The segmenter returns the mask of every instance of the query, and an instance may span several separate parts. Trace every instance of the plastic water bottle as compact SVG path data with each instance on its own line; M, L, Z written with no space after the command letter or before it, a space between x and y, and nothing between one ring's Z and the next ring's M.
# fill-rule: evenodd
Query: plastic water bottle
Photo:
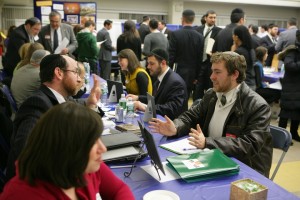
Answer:
M119 100L119 104L125 111L126 109L126 101L125 94L121 94L121 98Z
M90 66L88 62L83 62L83 63L85 70L85 84L87 88L90 88Z
M102 93L101 98L101 102L104 107L107 103L108 95L108 91L107 84L106 83L102 83L101 86L101 91Z
M134 106L133 101L131 97L130 96L127 100L127 110L126 119L126 123L131 124L132 124L134 116Z

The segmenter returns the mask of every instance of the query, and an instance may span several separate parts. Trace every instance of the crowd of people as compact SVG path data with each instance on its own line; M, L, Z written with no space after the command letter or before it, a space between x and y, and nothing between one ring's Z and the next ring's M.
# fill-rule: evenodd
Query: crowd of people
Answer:
M112 51L116 51L119 65L123 75L123 83L130 98L134 101L135 110L145 111L147 107L147 93L154 97L157 113L165 117L164 121L154 118L149 122L151 131L170 137L180 137L189 135L190 144L200 149L209 148L217 148L229 156L233 156L265 176L269 176L272 158L272 138L269 128L271 117L270 103L280 102L279 126L286 129L289 118L291 122L290 131L294 140L300 141L298 130L300 119L300 88L297 84L300 71L300 32L297 28L297 19L292 17L288 21L288 29L280 33L276 24L263 25L264 34L254 25L245 26L245 12L240 8L234 8L230 15L230 23L223 29L216 26L217 14L214 10L208 10L201 20L202 26L194 27L195 12L189 8L182 12L181 28L172 32L168 29L165 21L144 16L138 29L132 20L125 21L123 33L118 37L114 47L109 32L113 25L113 20L105 20L102 29L95 33L95 22L88 20L82 25L72 26L63 22L60 12L52 11L49 15L50 24L42 27L41 20L35 17L27 19L23 25L10 27L5 43L6 50L3 62L5 76L2 82L10 88L18 109L12 123L13 128L2 129L8 122L1 119L1 130L6 130L10 136L10 151L7 158L6 177L8 182L0 199L36 198L41 197L47 198L98 199L135 199L129 187L121 180L117 178L101 159L101 154L107 151L100 137L104 128L101 118L105 113L97 104L101 95L101 89L96 75L92 76L94 84L87 99L73 98L84 85L85 69L83 62L90 64L90 71L106 80L110 78L111 71ZM263 67L272 65L273 56L279 53L285 69L281 91L268 88L268 83L263 81ZM188 101L191 95L195 104L188 109ZM4 113L1 104L1 118Z

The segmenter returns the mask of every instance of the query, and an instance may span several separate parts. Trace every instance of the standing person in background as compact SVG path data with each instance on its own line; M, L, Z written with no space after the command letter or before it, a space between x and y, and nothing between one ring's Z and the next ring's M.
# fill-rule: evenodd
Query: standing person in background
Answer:
M219 52L230 51L233 43L232 34L233 29L237 26L242 25L244 25L245 21L245 12L240 8L236 8L232 10L230 18L231 22L231 24L227 25L224 29L219 32L215 40L215 42L212 53L213 52Z
M5 53L8 46L11 35L14 29L16 29L16 27L17 26L14 25L10 26L7 32L7 35L5 40L4 41L4 46L5 48L4 53Z
M161 20L158 22L158 30L167 37L167 38L169 41L172 33L172 32L171 30L167 28L166 23L165 21Z
M163 49L167 51L168 51L169 44L168 40L158 29L158 21L155 19L151 19L149 23L149 25L151 33L146 36L144 42L143 54L146 56L148 56L153 49Z
M61 51L55 53L59 54L64 55L69 54L70 56L74 52L77 47L77 43L76 38L73 31L73 27L72 26L65 23L61 23L61 14L54 10L49 14L49 18L50 24L45 26L44 26L39 34L39 42L44 46L45 50L47 50L52 53L54 53L57 48L61 44L63 40L67 40L67 46L62 49Z
M97 34L97 42L103 42L101 45L99 53L100 72L100 76L104 79L107 80L110 78L111 70L112 51L116 50L114 49L116 48L112 46L112 43L110 35L108 31L112 28L112 23L114 23L110 20L105 20L104 22L104 26Z
M223 30L215 25L217 15L215 11L211 10L209 10L205 15L205 24L196 28L196 29L204 38L203 57L202 59L201 68L193 97L194 102L197 99L202 98L204 94L205 93L203 92L212 87L212 83L210 79L211 72L211 61L210 63L211 51L210 51L209 55L206 51L209 38L215 39L220 30Z
M280 103L281 110L279 116L280 117L279 122L280 127L286 128L287 126L288 119L291 119L290 131L294 140L300 142L300 137L298 133L298 128L300 120L300 78L299 80L300 74L300 30L296 30L296 40L295 44L296 48L288 50L284 58L283 57L284 62L285 70L284 76L281 82L282 83L282 87Z
M147 95L147 92L152 95L152 82L150 77L146 71L141 65L141 64L134 53L131 49L124 49L118 53L118 59L121 69L125 76L125 83L126 89L128 94L141 95Z
M128 186L114 174L102 160L102 156L107 150L100 137L103 131L103 122L95 112L81 105L78 105L72 102L68 102L55 106L43 115L34 128L28 139L27 144L18 159L16 173L17 174L11 181L7 183L1 196L1 200L26 199L91 199L95 200L102 199L125 200L133 200L134 197Z
M148 35L150 32L149 26L150 18L149 16L143 16L143 21L140 25L140 26L138 30L141 40L141 43L144 44L144 40L147 34Z
M13 72L14 70L17 65L17 64L21 59L18 53L19 49L23 44L28 43L33 43L38 39L37 35L38 35L41 29L41 22L38 18L34 17L27 19L24 24L21 25L12 31L10 38L10 42L8 44L7 49L4 60L3 61L4 69L8 76L12 78Z
M124 32L118 37L117 42L117 53L124 49L131 49L135 54L139 61L141 61L142 52L141 49L141 40L139 34L140 33L136 30L136 26L134 22L130 20L124 22Z
M258 35L258 37L262 38L266 36L268 33L268 25L266 24L262 25L261 26L257 35Z
M254 50L260 45L260 40L261 38L257 36L258 28L258 26L250 24L248 27L249 32L251 36L252 42L252 46Z
M239 54L244 56L246 61L247 66L246 73L246 77L245 82L249 87L255 91L256 89L256 82L254 68L253 66L256 59L255 52L252 47L252 42L250 34L248 30L245 26L238 26L233 29L233 33L232 37L234 42L232 46L231 51L233 51Z
M287 30L280 33L278 38L278 42L276 43L275 48L276 52L280 52L281 51L290 45L294 45L296 41L296 31L298 30L297 25L297 19L293 17L289 19L287 25Z
M266 62L266 66L270 67L272 65L272 61L275 53L275 46L277 41L276 41L278 30L278 26L274 24L269 24L268 31L267 35L265 37L261 38L260 42L260 46L263 46L267 48L268 50L268 56Z
M78 42L78 46L77 50L78 56L78 61L83 62L88 62L90 66L90 69L91 73L99 74L97 68L98 68L97 64L98 60L99 49L97 46L96 37L92 34L95 29L95 22L90 20L89 20L85 22L84 26L85 28L80 31L77 35L76 38Z
M193 24L195 17L195 11L187 9L182 12L182 16L181 21L183 28L172 32L171 38L169 42L169 63L170 69L177 65L174 70L176 72L180 75L185 82L187 87L188 94L188 98L196 81L197 83L197 80L201 66L203 52L204 38L201 34L194 30Z

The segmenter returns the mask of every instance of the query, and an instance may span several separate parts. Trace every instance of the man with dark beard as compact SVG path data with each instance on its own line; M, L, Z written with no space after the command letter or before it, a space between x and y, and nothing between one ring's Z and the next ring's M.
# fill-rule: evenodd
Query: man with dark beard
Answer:
M77 62L73 59L67 56L56 54L45 56L40 64L40 71L41 87L31 96L22 103L16 115L14 122L14 131L11 140L11 148L9 153L6 177L9 179L15 175L15 161L24 147L28 136L38 120L45 112L55 105L67 101L69 98L77 93L84 80ZM94 85L87 100L81 100L83 104L97 111L99 110L102 115L104 113L97 107L97 103L100 97L101 93L97 79L94 76Z

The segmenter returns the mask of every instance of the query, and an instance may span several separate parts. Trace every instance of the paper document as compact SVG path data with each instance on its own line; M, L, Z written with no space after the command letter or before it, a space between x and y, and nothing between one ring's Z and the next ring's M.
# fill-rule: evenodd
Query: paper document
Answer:
M99 46L103 43L107 41L107 39L104 40L99 42L97 42L97 46Z
M269 84L268 87L269 88L278 90L282 90L282 86L280 81L277 81L277 82Z
M65 37L64 38L61 43L55 50L54 54L60 54L63 49L66 48L69 43L69 39Z
M181 178L180 177L175 171L166 166L166 163L168 162L162 162L163 167L166 175L163 175L160 171L160 175L161 179L160 181L159 178L154 166L150 164L150 165L141 166L141 168L149 174L158 181L161 182L165 182L177 179Z
M186 138L184 139L169 143L160 145L160 147L175 153L180 154L190 154L203 151L204 150L198 149L190 144L189 143L188 138Z
M207 43L206 52L205 50L206 54L212 55L211 54L215 41L213 38L209 38Z

